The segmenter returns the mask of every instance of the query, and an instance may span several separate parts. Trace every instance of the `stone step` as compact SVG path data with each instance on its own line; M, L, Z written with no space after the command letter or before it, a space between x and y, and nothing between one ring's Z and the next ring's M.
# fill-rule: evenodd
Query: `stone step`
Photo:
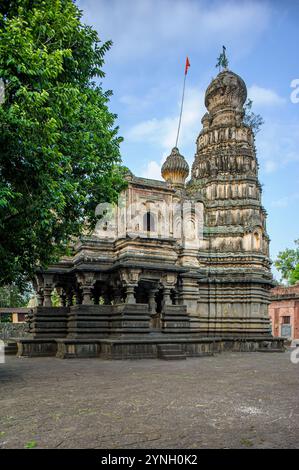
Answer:
M186 355L182 350L180 346L176 344L160 344L162 345L157 345L158 354L158 358L166 360L175 360L186 359Z
M168 351L169 350L181 350L181 346L176 344L158 344L157 347L158 350Z
M166 349L168 350L157 351L161 354L166 355L184 355L184 353L180 350L182 349Z
M176 352L178 351L181 352L181 349L179 348L171 347L173 348L158 349L159 352L167 353Z

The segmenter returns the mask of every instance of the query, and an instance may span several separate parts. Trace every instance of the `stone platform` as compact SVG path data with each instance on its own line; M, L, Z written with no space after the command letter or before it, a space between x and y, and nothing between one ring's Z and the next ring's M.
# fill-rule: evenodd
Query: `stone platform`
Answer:
M274 338L267 333L260 333L251 329L232 335L227 332L220 334L214 331L207 334L190 327L190 317L187 313L185 306L176 305L166 306L161 315L161 328L152 328L148 304L120 304L112 306L98 305L78 305L67 308L54 308L40 307L33 309L28 326L32 336L18 339L18 357L38 357L55 356L59 358L72 358L97 357L107 359L150 359L162 357L161 350L172 350L174 355L178 357L195 357L215 354L224 351L261 351L265 352L274 351L284 351L284 338Z
M68 338L18 339L18 357L24 357L55 356L62 359L75 358L84 358L97 357L105 359L147 359L159 358L159 349L165 345L171 345L177 348L185 357L197 357L211 355L225 351L244 352L254 352L259 351L264 352L279 351L284 352L284 339L280 338L265 337L245 338L222 337L217 338L213 337L199 337L195 335L183 336L169 336L154 333L145 338L129 337L128 336L102 339L82 339Z

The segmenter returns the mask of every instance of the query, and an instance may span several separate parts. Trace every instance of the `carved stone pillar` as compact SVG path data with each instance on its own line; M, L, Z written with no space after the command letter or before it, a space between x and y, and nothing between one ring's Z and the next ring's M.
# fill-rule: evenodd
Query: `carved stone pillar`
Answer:
M163 305L164 307L168 305L172 305L171 296L170 298L171 289L168 287L164 287L163 290Z
M123 282L125 290L126 296L125 304L136 304L135 293L135 289L138 285L139 277L141 271L136 269L125 269L127 270L122 270L120 273L122 282Z
M135 287L138 285L134 284L126 284L125 288L126 294L126 298L125 303L130 304L135 304L136 302L135 295Z
M177 275L175 274L169 273L165 275L164 275L162 279L163 291L163 310L165 309L164 308L170 305L172 305L171 295L171 290L174 289L177 281Z
M36 275L32 281L35 292L36 292L37 304L38 307L43 306L44 298L44 283L42 275Z
M78 274L77 275L77 280L79 284L80 284L82 288L82 292L83 296L82 305L93 305L94 303L92 297L92 292L93 286L95 282L95 278L94 273L82 273Z
M47 307L51 307L52 305L52 299L51 299L53 288L54 290L54 284L53 279L54 281L54 276L45 274L44 277L44 284L43 293L44 297L43 302L43 306Z
M51 307L52 305L51 294L52 296L52 287L45 287L44 289L44 293L43 306L47 307Z
M156 303L155 296L158 290L157 288L152 288L149 290L148 297L148 302L150 314L151 316L156 314Z
M83 298L82 304L85 305L92 305L93 303L91 289L92 291L92 286L88 284L86 284L82 286Z

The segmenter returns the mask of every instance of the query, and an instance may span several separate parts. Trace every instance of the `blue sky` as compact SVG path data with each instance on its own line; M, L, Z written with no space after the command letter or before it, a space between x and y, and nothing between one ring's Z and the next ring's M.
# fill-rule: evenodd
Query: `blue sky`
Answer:
M117 114L120 133L124 138L121 150L123 161L136 175L160 179L160 166L174 145L178 119L185 60L188 54L191 65L187 76L185 102L179 146L181 152L191 165L195 154L195 141L201 128L201 118L204 113L204 92L211 79L217 75L216 59L225 44L229 60L229 68L240 75L246 82L249 96L253 101L253 110L263 116L265 122L256 140L257 151L260 167L259 177L263 187L263 203L268 213L268 230L271 240L271 256L274 260L278 252L287 247L293 247L293 241L299 237L299 104L291 101L291 82L299 77L298 45L299 41L299 0L272 1L130 0L80 0L76 2L84 13L83 20L97 29L102 40L112 39L114 44L110 52L106 55L104 89L112 89L111 110Z

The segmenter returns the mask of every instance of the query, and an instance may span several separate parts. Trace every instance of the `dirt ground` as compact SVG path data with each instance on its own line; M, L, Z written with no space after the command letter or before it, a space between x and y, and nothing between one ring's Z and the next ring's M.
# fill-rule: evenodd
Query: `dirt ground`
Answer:
M54 358L26 358L6 357L6 364L0 364L0 448L21 448L26 447L49 448L265 448L299 448L299 364L290 363L290 352L280 353L225 353L213 357L195 358L184 361L145 360L127 361L111 361L96 359L63 360Z

